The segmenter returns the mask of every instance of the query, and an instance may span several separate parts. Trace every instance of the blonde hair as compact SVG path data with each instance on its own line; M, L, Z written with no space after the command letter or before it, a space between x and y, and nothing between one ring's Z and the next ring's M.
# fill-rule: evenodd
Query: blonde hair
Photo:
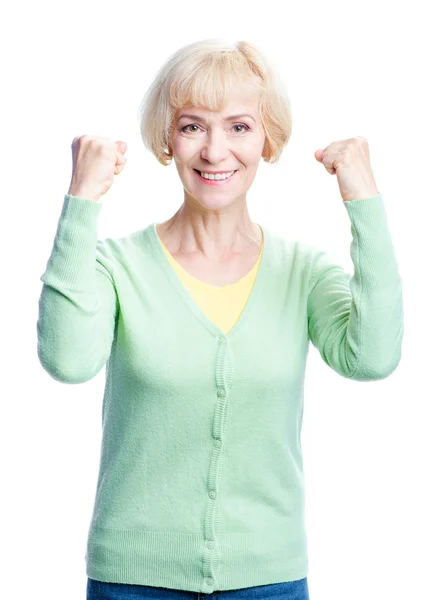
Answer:
M143 143L156 157L159 162L166 166L170 164L173 156L171 142L178 110L185 106L204 107L213 111L222 111L230 93L239 90L245 93L260 93L259 110L265 136L265 143L261 157L268 163L276 163L291 135L292 117L290 102L284 87L271 65L254 45L246 41L229 41L225 39L206 39L187 45L173 53L156 75L141 103L139 110L140 127Z

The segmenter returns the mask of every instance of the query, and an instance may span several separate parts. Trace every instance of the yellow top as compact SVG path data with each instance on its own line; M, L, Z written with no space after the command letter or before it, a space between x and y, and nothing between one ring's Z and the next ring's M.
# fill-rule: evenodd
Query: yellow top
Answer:
M188 273L178 262L167 249L159 237L160 243L170 263L186 288L204 313L211 320L224 332L228 333L238 320L248 300L256 278L263 251L264 241L262 237L262 247L257 261L254 266L249 272L236 282L222 286L213 285L199 280Z

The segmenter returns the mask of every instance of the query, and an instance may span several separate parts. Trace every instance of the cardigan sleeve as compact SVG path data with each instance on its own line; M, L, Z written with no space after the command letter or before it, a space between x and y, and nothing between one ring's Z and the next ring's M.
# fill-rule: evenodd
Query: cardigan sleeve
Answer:
M118 300L111 269L111 254L105 241L97 240L97 220L103 205L87 199L66 194L51 254L44 273L39 279L44 283L40 294L37 327L37 343L39 360L44 369L56 380L67 383L80 383L90 380L99 372L110 356L118 312Z
M381 193L373 197L343 202L350 218L352 238L350 253L354 267L354 275L350 275L323 250L314 248L307 306L309 338L327 365L345 378L363 381L382 379L388 376L394 371L401 359L401 349L404 330L402 284L387 222L386 213Z

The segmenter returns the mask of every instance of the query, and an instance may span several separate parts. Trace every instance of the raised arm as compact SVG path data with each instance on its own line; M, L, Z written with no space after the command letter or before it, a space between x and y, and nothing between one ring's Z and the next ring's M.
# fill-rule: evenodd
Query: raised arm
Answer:
M41 365L56 380L67 383L80 383L90 380L98 373L109 358L118 314L118 299L112 276L110 253L106 242L97 240L97 219L103 205L88 199L66 194L51 254L45 271L41 278L43 285L39 301L39 315L37 323L38 355Z
M326 252L316 249L313 256L308 298L308 317L309 337L327 365L344 377L364 381L386 378L395 370L401 358L401 349L404 330L402 284L387 222L385 209L381 193L369 198L344 202L351 221L352 242L349 250L355 268L352 276L332 260Z

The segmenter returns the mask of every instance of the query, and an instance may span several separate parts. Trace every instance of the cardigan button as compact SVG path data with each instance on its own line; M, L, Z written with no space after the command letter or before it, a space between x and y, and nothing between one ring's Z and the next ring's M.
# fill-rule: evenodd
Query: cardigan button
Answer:
M222 397L225 396L225 389L223 387L219 387L221 388L218 388L218 396Z
M218 342L221 346L222 345L226 344L226 339L222 337L221 336L218 340Z

